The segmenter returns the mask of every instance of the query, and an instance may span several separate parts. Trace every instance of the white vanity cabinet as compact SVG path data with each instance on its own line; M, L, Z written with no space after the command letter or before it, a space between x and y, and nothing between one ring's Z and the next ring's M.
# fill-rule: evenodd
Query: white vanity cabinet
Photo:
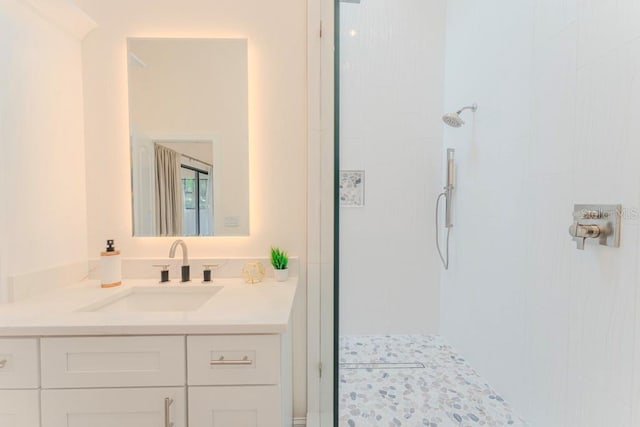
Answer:
M186 405L184 387L163 388L155 387L149 388L78 389L60 390L42 390L42 427L164 427L186 427L185 409Z
M39 362L38 353L38 338L2 338L0 342L0 427L40 427L40 422Z
M257 334L253 335L210 335L59 337L0 339L0 427L291 427L291 349L288 334Z
M189 426L196 427L274 427L292 426L291 422L284 424L281 412L281 391L279 386L228 386L226 387L189 387Z
M280 427L292 425L291 412L291 401L290 350L287 340L278 335L251 335L243 336L221 335L219 336L191 336L187 338L188 393L189 397L188 406L189 422L191 427Z

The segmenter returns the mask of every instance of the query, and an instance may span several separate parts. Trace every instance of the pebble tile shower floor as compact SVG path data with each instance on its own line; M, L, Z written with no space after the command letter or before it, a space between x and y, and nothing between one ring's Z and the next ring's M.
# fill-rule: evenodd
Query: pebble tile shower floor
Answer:
M395 335L391 336L344 336L340 338L340 350L339 427L369 427L426 426L430 427L477 426L497 427L508 426L526 426L525 422L515 414L509 404L485 382L467 362L441 336L421 335Z

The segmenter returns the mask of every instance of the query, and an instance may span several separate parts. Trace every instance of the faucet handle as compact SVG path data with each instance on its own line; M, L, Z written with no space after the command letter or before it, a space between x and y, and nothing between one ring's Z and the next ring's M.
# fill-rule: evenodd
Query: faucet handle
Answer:
M586 239L591 238L597 238L601 236L606 234L606 229L596 224L581 224L576 221L569 227L569 232L573 238L577 245L577 249L584 250L585 243Z
M153 265L153 267L162 268L161 273L161 278L160 283L164 283L169 282L169 264L156 264L158 265Z
M212 280L212 273L211 268L214 267L216 268L219 267L219 264L203 264L203 269L204 267L203 274L203 282L211 282Z
M577 235L578 223L574 222L572 226L569 227L569 232L573 239L576 243L578 251L579 250L584 250L585 246L586 237L580 237Z

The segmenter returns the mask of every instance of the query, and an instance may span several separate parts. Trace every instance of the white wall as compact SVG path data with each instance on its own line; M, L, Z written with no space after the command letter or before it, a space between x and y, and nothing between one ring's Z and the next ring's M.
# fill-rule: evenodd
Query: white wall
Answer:
M341 81L340 168L344 170L365 170L365 208L340 208L340 328L342 334L430 333L438 331L440 265L434 242L434 204L440 188L442 125L441 121L444 71L445 2L418 0L365 0L358 4L341 3L340 70Z
M622 231L622 245L618 250L589 244L585 251L578 251L567 232L574 203L621 203L630 211L640 206L640 25L640 5L633 1L530 0L517 2L506 0L449 0L447 18L445 105L449 111L475 101L480 105L474 120L469 114L467 127L445 130L444 147L456 147L458 167L451 270L442 276L442 331L481 374L507 398L532 426L640 426L640 319L637 302L639 247L637 218L626 217Z
M2 208L0 230L2 290L6 293L6 278L70 264L86 261L87 231L81 50L80 41L62 29L52 24L24 2L15 0L5 0L0 7L0 79L0 172Z
M306 396L306 321L305 312L306 290L306 60L306 3L302 1L221 0L214 2L202 0L145 0L130 1L77 0L79 4L100 26L86 38L83 47L87 157L87 173L89 228L89 254L97 256L106 238L114 238L125 257L166 257L172 238L131 238L130 165L128 131L126 37L204 37L247 38L249 59L249 126L251 235L247 237L188 238L189 253L195 257L265 256L271 245L279 245L300 258L301 280L293 317L294 363L294 413L296 417L305 416Z

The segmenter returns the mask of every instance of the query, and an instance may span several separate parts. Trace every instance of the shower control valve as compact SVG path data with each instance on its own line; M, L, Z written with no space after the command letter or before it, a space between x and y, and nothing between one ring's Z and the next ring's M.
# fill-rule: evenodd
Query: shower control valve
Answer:
M574 220L569 229L570 234L577 245L577 249L584 250L586 239L598 239L600 245L615 247L619 247L620 243L621 205L575 205L573 216Z
M598 238L602 234L606 233L606 231L601 229L599 225L584 225L574 222L570 227L569 231L573 238L577 244L577 248L584 251L584 244L587 238Z

